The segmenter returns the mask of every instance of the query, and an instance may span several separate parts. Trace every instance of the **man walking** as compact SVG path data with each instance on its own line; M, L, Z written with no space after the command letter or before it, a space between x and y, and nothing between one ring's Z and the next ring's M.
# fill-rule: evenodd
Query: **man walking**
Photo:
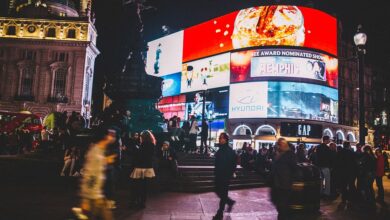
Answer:
M330 198L331 190L331 170L330 170L332 163L332 153L328 145L330 142L330 137L328 136L323 136L323 140L321 144L317 147L317 160L315 165L317 165L320 169L324 179L324 185L322 188L322 195L327 197Z
M235 152L231 148L228 143L229 137L227 133L221 133L219 137L219 149L215 155L215 181L216 193L220 199L219 208L216 215L213 218L213 220L223 220L223 214L226 203L228 206L228 212L231 212L232 208L235 203L235 201L229 198L228 195L229 182L236 168L236 161L237 161Z
M278 220L283 220L288 218L289 207L288 206L293 182L296 171L296 166L297 162L296 157L293 151L289 147L287 141L283 138L279 138L277 142L277 153L275 159L273 163L271 172L270 176L271 184L271 197L272 201L276 207L278 212Z

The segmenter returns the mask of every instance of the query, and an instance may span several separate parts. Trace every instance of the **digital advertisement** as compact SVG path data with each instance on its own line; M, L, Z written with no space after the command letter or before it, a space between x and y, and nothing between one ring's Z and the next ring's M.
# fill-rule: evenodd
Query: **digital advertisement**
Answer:
M230 82L230 53L225 53L227 54L223 54L183 64L182 72L181 85L181 93L183 93L221 87L228 86Z
M261 46L290 46L303 47L321 50L331 54L337 56L337 22L336 18L324 12L310 8L297 6L274 5L270 6L262 6L249 8L234 12L228 14L191 27L184 30L183 62L189 61L216 54L237 49Z
M179 95L180 94L181 80L181 73L174 73L176 74L172 74L161 77L162 79L163 77L162 88L162 95L163 97Z
M229 110L229 118L280 118L303 119L323 121L338 123L338 90L324 86L304 83L288 82L252 82L247 83L232 84L230 87Z
M259 50L253 50L236 52L231 54L231 83L259 80L265 80L282 79L294 81L301 81L301 79L307 79L307 81L336 88L338 87L338 59L320 53L294 49L263 49Z
M206 92L205 109L205 118L208 120L213 119L222 119L227 117L228 113L228 105L229 107L228 98L229 92L228 87L225 88L215 89ZM199 122L202 118L203 98L203 92L194 92L186 94L186 101L187 99L186 108L186 113L184 118L188 120L191 116L195 116Z
M266 82L249 82L251 83L230 84L229 109L229 118L267 118L267 107L268 93L267 95L268 83Z
M150 75L159 77L174 73L181 72L182 64L183 42L183 30L175 33L168 35L148 43L148 47L146 63L146 72Z
M165 97L160 100L157 106L158 110L163 114L164 118L168 119L174 116L177 116L183 119L185 114L186 95L177 95L179 96L175 96Z
M284 82L268 82L268 118L282 118L303 119L323 121L338 123L338 90L327 87L318 85L304 83Z

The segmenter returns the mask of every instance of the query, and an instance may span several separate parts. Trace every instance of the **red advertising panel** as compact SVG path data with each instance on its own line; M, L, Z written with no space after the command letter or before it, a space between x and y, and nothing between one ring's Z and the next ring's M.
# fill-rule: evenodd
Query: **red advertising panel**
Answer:
M315 9L303 7L291 6L260 6L245 9L228 14L186 29L184 31L183 62L185 62L220 53L236 49L260 46L296 46L322 50L331 54L337 55L337 20L333 17L325 13Z
M232 83L251 81L284 80L285 81L305 81L311 83L320 84L335 88L338 88L338 60L335 58L321 53L304 50L280 48L281 49L265 49L251 50L235 52L231 54L231 72L230 79Z

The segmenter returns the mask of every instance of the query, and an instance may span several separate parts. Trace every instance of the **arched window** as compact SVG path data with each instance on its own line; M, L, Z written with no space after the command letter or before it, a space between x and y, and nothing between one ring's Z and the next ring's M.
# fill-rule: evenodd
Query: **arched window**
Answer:
M269 125L262 125L258 128L257 129L255 134L261 136L273 135L272 136L276 135L277 132L276 132L275 128Z
M55 98L62 98L65 96L66 84L66 80L67 70L63 68L60 68L55 71L54 81L54 85L53 94Z
M252 135L252 131L249 126L245 125L239 125L241 126L236 127L233 133L233 135L247 136Z
M32 95L33 84L34 68L30 67L26 67L21 69L21 73L20 90L20 96L25 96L25 97L29 96L33 96Z

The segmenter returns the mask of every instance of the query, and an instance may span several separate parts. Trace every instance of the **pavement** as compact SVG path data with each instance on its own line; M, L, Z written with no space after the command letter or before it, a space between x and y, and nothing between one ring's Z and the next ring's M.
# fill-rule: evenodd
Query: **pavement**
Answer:
M18 165L15 160L0 160L0 220L73 220L74 218L71 213L71 208L78 205L79 199L77 195L78 187L78 179L73 177L60 177L57 163L48 162L35 164L35 161L28 160ZM188 193L160 192L155 190L151 192L144 210L133 210L129 208L130 185L126 174L118 186L116 194L117 208L114 212L115 220L206 220L210 220L217 210L219 200L213 192L196 194ZM340 206L340 199L332 201L321 201L321 207L319 213L297 213L291 216L291 220L390 220L390 211L388 207L379 205L373 210L369 209L359 201L349 203L345 206ZM225 213L225 220L270 220L277 219L277 213L269 197L269 187L258 188L230 191L230 197L238 202L231 213ZM384 177L385 198L386 202L390 207L390 179Z
M70 209L78 204L77 191L77 179L65 179L59 178L58 180L45 183L33 183L29 184L20 180L12 184L7 184L3 182L0 185L0 220L39 219L69 220L74 219L71 214ZM219 200L213 192L197 194L168 192L162 193L156 192L149 196L145 210L131 210L129 207L130 190L126 184L118 187L117 196L118 208L114 211L115 219L126 220L210 220L217 210ZM236 190L230 192L230 197L238 202L231 213L225 213L224 220L270 220L277 219L277 213L269 198L269 188L253 188L255 189ZM360 220L390 219L390 210L386 207L382 207L378 205L376 210L370 211L360 203L351 203L344 207L340 207L340 200L333 201L321 201L321 209L319 213L298 213L291 216L291 219L298 220ZM385 184L387 204L390 204L390 180L386 179Z

